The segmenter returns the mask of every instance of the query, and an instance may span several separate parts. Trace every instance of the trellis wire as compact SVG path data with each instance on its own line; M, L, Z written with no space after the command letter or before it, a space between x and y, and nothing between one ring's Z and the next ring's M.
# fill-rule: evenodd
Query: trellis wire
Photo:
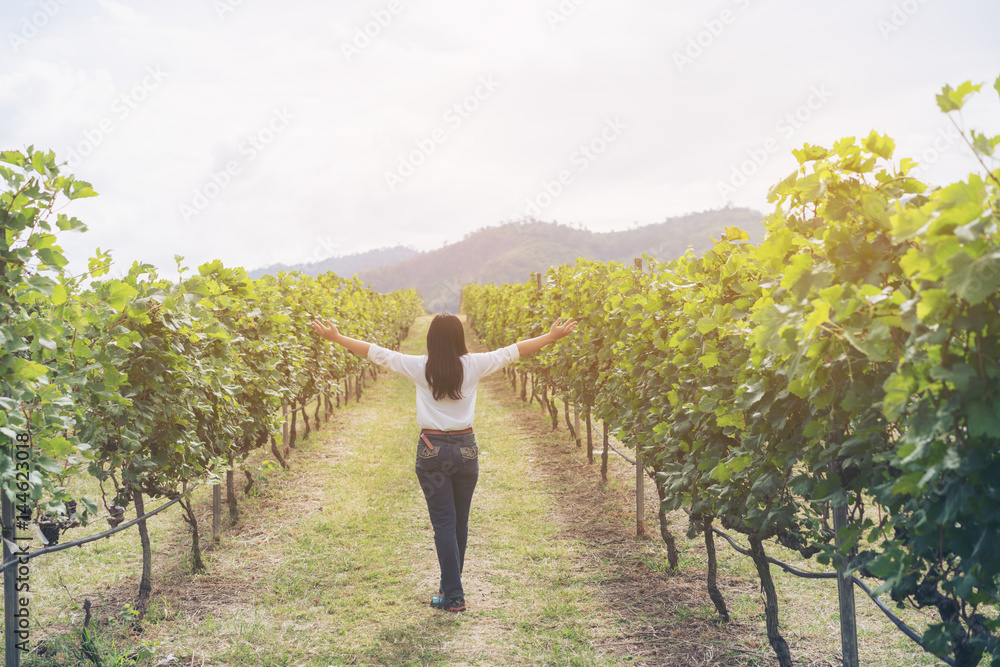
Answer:
M851 579L855 585L861 588L883 614L902 632L920 646L920 635L899 618L880 600L876 597L868 586L855 576L851 575ZM765 557L768 562L779 567L788 573L801 578L812 579L835 579L839 576L837 572L816 573L799 570L770 556ZM730 536L713 526L713 532L724 538L734 550L745 556L751 556L749 550L741 548ZM621 452L609 442L608 447L631 465L635 466L637 462ZM951 667L955 665L954 659L947 657L935 656ZM655 480L655 474L647 468L643 467L649 477Z
M161 506L141 516L110 529L94 535L34 550L24 554L19 554L0 565L0 571L5 571L18 563L20 559L30 559L42 555L55 552L75 546L80 546L100 539L107 538L116 533L124 530L166 509L179 501L186 495L205 482L196 483L173 499Z

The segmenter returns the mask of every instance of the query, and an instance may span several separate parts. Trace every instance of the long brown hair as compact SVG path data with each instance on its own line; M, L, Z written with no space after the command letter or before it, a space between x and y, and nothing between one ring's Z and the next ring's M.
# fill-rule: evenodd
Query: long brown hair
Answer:
M442 400L446 397L456 400L462 398L461 389L464 378L464 369L460 357L468 352L465 341L463 324L457 316L444 312L434 317L428 330L427 337L428 360L425 369L425 377L430 386L434 400Z

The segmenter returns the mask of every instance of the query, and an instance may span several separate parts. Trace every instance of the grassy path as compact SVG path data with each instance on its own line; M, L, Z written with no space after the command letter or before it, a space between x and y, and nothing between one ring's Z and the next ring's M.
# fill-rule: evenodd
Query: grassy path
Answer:
M510 423L510 411L481 387L476 425L482 452L480 481L474 500L465 584L470 612L456 616L431 609L428 603L437 586L438 571L430 521L413 469L417 433L412 382L399 376L385 373L367 389L361 402L343 407L325 427L293 452L290 471L273 471L256 495L242 503L240 523L226 528L219 546L206 552L208 574L193 576L186 569L188 534L176 513L167 511L152 527L155 565L152 608L140 636L130 637L119 622L136 586L139 547L133 534L121 534L86 551L40 563L34 574L39 624L32 643L65 629L65 641L51 641L47 656L34 664L73 664L72 642L79 632L79 604L86 597L96 601L105 654L136 654L135 646L146 645L156 653L138 664L263 666L334 665L418 665L619 664L597 655L591 643L599 621L584 570L575 565L585 544L561 536L552 518L552 497L534 473L531 438ZM422 353L428 319L415 325L403 351ZM200 495L203 532L210 526L208 491ZM54 609L55 598L75 600Z
M178 516L169 514L154 525L154 606L140 636L128 636L114 620L136 590L138 541L129 534L37 567L40 626L78 632L80 612L50 604L61 596L101 598L100 626L109 656L113 640L134 656L140 643L156 652L138 665L316 666L339 665L775 665L764 635L762 615L749 564L720 545L720 583L735 621L720 629L703 585L704 546L683 538L683 517L672 519L683 557L679 573L667 572L663 546L656 535L655 494L649 490L647 523L655 539L634 539L632 470L612 456L610 483L598 486L599 473L571 443L565 429L553 432L537 407L523 406L499 373L480 384L475 427L481 451L481 474L473 504L464 582L470 611L456 616L428 608L439 578L432 531L413 469L416 435L413 383L399 376L384 373L359 403L352 402L292 454L292 470L272 472L258 494L243 501L241 522L225 529L221 543L207 553L208 575L191 576L183 566L189 538ZM829 594L809 583L800 591L777 576L782 593L782 613L794 657L810 665L836 665L837 620L830 621ZM861 658L864 664L931 664L893 636L877 634L876 660ZM422 353L428 317L415 324L402 351ZM34 662L39 665L73 665L68 647L59 657ZM203 527L208 527L208 491L202 495Z
M345 409L333 430L325 430L295 462L295 468L308 470L288 489L276 512L260 512L260 521L273 524L274 538L269 545L238 538L211 567L215 576L238 576L238 569L265 571L248 592L255 614L218 619L188 639L215 646L213 660L232 665L425 664L618 664L595 655L591 642L596 609L585 589L585 574L572 566L584 545L564 538L552 520L552 497L532 474L533 462L527 437L509 423L509 411L483 391L476 422L482 453L480 482L474 502L465 584L470 612L457 617L430 609L427 602L436 589L438 573L431 526L413 469L416 435L413 385L407 379L388 374L371 387L361 405ZM416 325L404 351L421 352L426 323Z

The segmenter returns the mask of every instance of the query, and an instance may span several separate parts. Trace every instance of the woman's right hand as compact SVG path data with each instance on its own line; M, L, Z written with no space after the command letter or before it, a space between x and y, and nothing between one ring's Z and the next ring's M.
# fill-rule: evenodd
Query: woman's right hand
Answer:
M339 336L339 332L335 324L330 320L326 320L325 322L328 326L324 327L318 319L312 322L313 329L319 336L327 340L335 342Z
M553 339L553 340L557 340L571 333L575 328L577 321L569 319L563 322L560 316L552 325L549 332Z

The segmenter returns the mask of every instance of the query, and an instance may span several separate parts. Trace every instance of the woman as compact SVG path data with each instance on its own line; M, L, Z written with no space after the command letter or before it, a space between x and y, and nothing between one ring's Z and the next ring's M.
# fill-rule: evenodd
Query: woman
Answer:
M311 324L317 334L414 381L416 385L416 403L417 425L422 429L417 443L416 473L427 502L441 574L439 593L431 599L431 607L454 612L466 611L461 579L468 534L468 519L472 496L478 479L478 448L472 428L477 386L480 379L574 331L576 321L557 319L546 334L487 353L469 353L466 348L463 325L457 316L443 312L432 319L427 335L427 355L407 355L341 335L335 325L327 319L325 327L318 319Z

